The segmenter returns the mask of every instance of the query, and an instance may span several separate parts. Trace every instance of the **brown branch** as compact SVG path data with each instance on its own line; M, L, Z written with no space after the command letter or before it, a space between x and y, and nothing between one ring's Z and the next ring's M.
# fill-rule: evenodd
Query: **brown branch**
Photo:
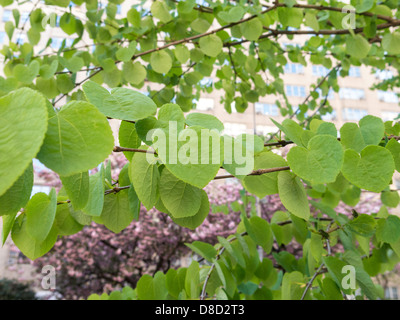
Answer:
M143 153L158 154L155 151L142 149L132 148L128 148L117 146L116 145L113 149L113 152L134 152Z

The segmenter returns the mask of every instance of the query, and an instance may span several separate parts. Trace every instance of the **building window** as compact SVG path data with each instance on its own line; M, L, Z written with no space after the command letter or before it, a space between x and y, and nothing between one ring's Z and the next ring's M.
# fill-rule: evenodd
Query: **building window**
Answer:
M304 72L304 70L303 65L296 63L290 63L285 65L284 72L288 74L303 74Z
M9 252L8 261L8 265L13 265L17 264L19 256L19 251L18 251L11 249Z
M382 101L388 103L397 103L399 102L397 94L393 92L387 91L378 90L378 97L379 101Z
M385 288L385 299L398 300L398 294L397 287L389 287Z
M213 79L209 77L204 77L204 78L200 80L199 84L202 86L208 86L206 87L212 86L213 82Z
M315 76L320 76L324 77L329 73L329 69L326 68L322 66L317 65L313 65L312 68L312 74Z
M349 108L344 108L343 111L343 119L346 120L354 121L358 121L365 116L369 114L368 113L367 110L363 109Z
M318 91L319 97L324 99L327 95L327 99L329 100L333 100L334 98L334 93L332 89L329 89L328 93L325 97L322 93L322 90L319 88L317 88L316 91L317 93Z
M352 77L361 77L361 72L359 67L350 67L349 70L349 76Z
M5 32L0 32L0 44L2 44L4 42L5 36L6 35Z
M2 21L5 22L9 21L11 20L12 12L9 10L4 10L3 13Z
M230 136L237 136L241 134L246 133L247 129L246 125L245 124L235 123L228 123L230 122L224 124L224 126L225 128L223 133Z
M279 129L277 127L271 126L267 126L259 125L257 126L256 127L256 132L259 136L260 135L266 136L274 133Z
M54 37L50 39L52 40L50 47L56 50L60 49L65 38L66 43L65 45L66 47L70 47L72 44L74 40L75 39L69 38Z
M17 35L16 44L21 45L25 42L25 34L19 34L18 37Z
M292 85L286 85L286 95L290 97L305 97L306 95L306 91L304 86Z
M257 114L262 114L272 116L278 116L279 114L279 110L276 104L260 103L255 103L255 110Z
M205 111L212 110L214 107L214 99L208 98L200 98L198 102L197 103L196 109L198 110Z
M330 113L328 113L324 115L321 115L321 119L325 121L332 121L336 120L336 111L334 110Z
M394 111L383 111L382 114L382 120L385 121L392 121L396 118L398 117L399 113Z
M341 99L358 100L365 99L365 92L363 89L353 88L340 88L339 93L339 95Z
M117 5L117 14L121 14L122 10L122 9L121 5Z
M376 70L375 77L380 80L384 80L391 79L393 76L393 72L389 70Z
M282 45L283 49L288 50L290 50L294 48L300 48L300 45L296 43L282 43Z
M30 12L26 11L23 11L22 13L21 11L20 22L22 25L26 24L29 20L29 18Z

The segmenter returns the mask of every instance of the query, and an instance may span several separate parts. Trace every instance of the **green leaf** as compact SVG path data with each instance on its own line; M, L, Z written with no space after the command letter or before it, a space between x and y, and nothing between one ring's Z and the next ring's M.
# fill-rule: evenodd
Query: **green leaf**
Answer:
M56 60L54 60L50 63L52 64L45 64L40 67L40 71L39 72L40 76L44 79L48 79L52 78L57 70L58 66L58 61Z
M210 210L210 206L207 193L203 190L201 192L201 205L198 212L193 216L188 217L184 218L175 218L171 217L175 223L183 227L193 230L200 226L208 215Z
M49 234L54 222L56 213L57 203L57 197L54 187L51 191L49 196L44 193L38 193L33 196L28 203L25 209L26 215L26 229L30 236L38 242L43 242Z
M217 237L217 238L219 242L226 250L235 262L236 261L242 268L246 268L246 263L244 258L243 253L241 249L238 250L236 246L231 245L230 241L220 236Z
M194 31L198 33L204 33L210 28L211 24L206 20L201 18L196 18L190 25L190 26L192 29Z
M172 61L171 57L167 52L163 51L156 51L151 54L150 61L151 66L155 72L162 74L164 74L168 73L172 66Z
M58 112L49 118L47 133L42 147L37 157L41 162L51 169L62 175L66 176L89 170L95 167L107 157L112 151L114 144L114 138L110 127L105 117L91 104L83 101L71 101Z
M251 238L259 245L264 249L265 253L270 254L272 247L274 241L272 233L271 228L268 222L260 217L254 216L249 219L245 218L244 222L246 230Z
M179 295L184 289L185 284L186 268L182 268L178 269L178 271L174 269L169 269L167 273L166 274L166 287L168 291L168 294L177 299L179 298Z
M356 6L356 12L359 13L365 12L370 10L374 5L375 0L363 0L365 1L361 1L361 3Z
M123 65L123 76L127 81L133 85L138 85L144 81L146 77L147 73L146 68L139 62L132 63L130 60L129 62L125 62Z
M288 163L292 171L303 179L309 181L313 184L321 184L334 182L342 167L344 155L343 148L336 138L330 135L317 135L310 139L308 145L307 149L303 147L298 146L291 148L287 156Z
M391 180L394 170L394 162L391 153L385 148L378 146L366 146L361 152L361 156L353 150L349 149L345 151L344 161L342 169L342 172L346 179L358 187L364 189L375 192L380 192L388 186Z
M70 213L70 206L67 204L63 204L61 205L57 205L57 210L55 220L55 224L57 227L59 235L65 236L72 235L77 233L83 229L83 225L79 224Z
M386 150L387 148L391 153L393 157L395 165L396 170L399 172L400 172L400 143L394 139L390 139L386 146Z
M335 282L336 284L344 293L349 294L351 293L351 289L344 289L342 286L342 280L345 275L346 277L346 273L342 273L343 267L344 267L348 264L347 263L338 259L338 258L327 256L328 257L323 257L323 261L327 268L329 273Z
M311 27L314 31L318 32L320 29L318 20L316 14L309 12L308 11L305 15L305 25Z
M211 57L216 57L221 53L223 45L222 41L217 35L213 34L208 36L200 38L199 43L201 51L205 54Z
M176 47L174 52L175 56L180 63L182 64L186 63L186 62L190 57L190 52L187 47L183 45L180 45Z
M367 40L362 36L358 34L357 34L353 36L349 35L346 40L346 53L353 57L353 58L360 59L364 59L368 54L371 48L371 46Z
M245 10L243 7L239 6L235 6L228 11L222 11L218 13L218 16L225 21L229 23L236 22L240 20L245 12Z
M15 222L11 233L12 239L15 245L20 249L22 253L30 259L34 260L42 256L48 252L54 245L57 239L57 230L56 226L53 226L44 241L39 242L34 238L30 235L27 229L27 218L25 214L18 216Z
M284 132L286 136L286 139L292 140L296 145L301 146L307 147L308 146L304 144L302 140L302 136L304 132L303 128L297 123L293 120L289 119L285 119L282 123L283 124L278 126L278 128ZM273 122L277 125L275 121Z
M156 113L157 107L155 103L147 96L139 92L125 88L116 88L112 90L110 94L106 89L92 81L84 83L83 88L84 92L90 103L97 107L104 115L117 119L135 121L145 118Z
M200 295L201 288L200 283L200 272L199 263L196 261L192 261L186 272L185 285L185 290L188 297L188 298L193 299L197 299Z
M80 70L81 70L84 65L84 60L81 58L77 56L74 56L68 59L66 59L60 56L58 59L63 66L72 72L76 72Z
M253 19L248 21L241 24L240 25L240 30L245 39L249 40L250 41L254 41L258 40L258 39L262 33L263 29L262 23L259 19L255 18Z
M62 182L71 203L74 209L75 210L79 210L85 207L88 201L89 195L89 175L87 171L81 172L73 175L67 176L59 176Z
M47 114L45 100L42 95L28 88L22 88L0 98L0 126L1 130L0 135L0 154L5 156L0 156L0 195L4 194L4 192L14 184L18 178L22 175L38 152L44 138L47 127Z
M71 35L75 33L77 29L77 21L73 14L69 13L64 13L61 18L60 21L60 27L63 31L69 35Z
M106 196L105 195L103 210L101 214L101 218L105 226L110 230L115 233L119 233L124 229L133 221L134 217L133 211L130 209L128 195L128 190L123 190L117 193L112 193Z
M274 172L261 175L257 175L247 176L243 179L243 185L247 191L256 195L261 199L267 195L278 194L278 172ZM254 157L254 169L266 169L278 167L282 167L287 166L286 161L280 156L270 151L264 151Z
M151 12L154 17L158 19L162 22L164 23L168 22L173 19L172 18L171 13L170 15L169 10L167 4L164 2L158 1L156 1L152 3L151 8Z
M224 126L222 122L219 119L212 115L200 113L190 113L186 118L186 123L188 126L192 126L197 125L206 128L211 129L209 130L215 129L221 132L224 130Z
M398 193L398 191L383 191L381 194L381 199L382 203L389 207L396 208L398 205L400 201L400 197Z
M383 36L382 41L382 46L385 51L387 51L388 54L392 55L396 55L400 54L400 33L396 32L388 32Z
M189 243L185 243L185 245L191 249L193 251L198 254L205 259L210 262L216 257L217 253L216 249L211 245L207 243L199 241L195 241L190 244Z
M299 178L288 172L281 171L278 175L278 185L279 195L282 202L286 209L290 211L294 215L307 221L310 216L310 210L308 201L306 193L303 185Z
M150 130L159 128L169 130L173 127L179 132L184 129L185 123L185 118L181 108L177 104L167 103L161 107L158 113L158 120L154 117L150 117L137 121L135 125L139 138L147 144L152 146L152 135L153 131Z
M159 192L158 187L160 180L160 176L156 162L156 159L147 158L147 154L143 153L135 153L129 166L129 176L132 183L134 187L139 199L148 210L154 207L159 197Z
M14 69L13 70L13 74L17 80L25 84L31 84L38 74L40 68L40 64L37 60L33 60L28 66L21 64L16 65Z
M365 146L370 145L378 145L380 142L384 134L384 125L382 120L374 116L368 115L361 119L358 126L354 123L345 123L340 130L341 142L346 148L356 150L354 151L360 152Z
M33 168L30 164L25 171L18 179L0 198L0 216L16 214L21 208L25 207L30 198L32 190L34 177L33 174Z
M139 300L162 300L166 299L168 293L166 289L166 285L165 276L162 272L157 272L153 279L150 275L146 274L141 277L137 283L136 290L137 296Z
M226 266L221 260L217 261L214 261L215 267L222 284L225 289L226 293L231 297L233 296L236 290L236 284L232 274L228 268Z
M248 134L242 134L235 138L225 135L223 136L224 150L224 159L223 168L233 175L243 180L247 175L251 173L254 168L254 155L262 152L264 148L264 142L260 137ZM254 185L257 189L257 179L249 179L249 188L253 187L252 181ZM261 166L264 164L256 164Z
M351 229L351 230L364 237L369 237L373 235L375 231L375 229L376 223L374 218L369 215L365 214L360 214L358 217L353 220L351 220L348 224Z
M215 176L219 170L223 160L223 146L220 142L220 136L213 130L205 129L198 126L193 126L179 132L173 131L166 132L161 129L157 129L153 135L153 141L156 136L158 138L157 142L153 144L159 156L168 169L172 173L181 180L186 182L199 188L205 187ZM211 138L212 143L209 143Z
M7 21L4 26L4 29L8 36L8 37L10 40L11 41L15 28L15 27L12 21Z
M137 148L141 145L141 141L137 134L136 130L135 123L124 121L122 121L119 130L119 142L122 147L133 148ZM134 152L124 152L125 157L130 161L132 159L133 153Z
M376 237L378 241L380 241L385 242L390 244L395 243L399 240L400 236L400 218L394 215L390 215L385 219L380 219L378 222L376 233Z
M101 215L103 209L104 199L104 169L103 164L99 171L89 177L89 197L87 202L85 206L82 210L84 212L88 215L98 217Z
M164 205L174 218L183 218L193 216L199 211L201 203L201 192L202 190L184 182L175 177L168 169L164 168L161 175L159 191L162 202Z
M3 247L5 243L6 242L11 231L13 227L17 214L18 213L13 213L15 214L12 214L5 216L2 217L2 224L1 241Z
M125 62L130 61L134 54L136 50L136 45L137 45L135 41L131 41L133 42L130 42L128 47L122 47L117 50L116 54L116 58L121 61Z

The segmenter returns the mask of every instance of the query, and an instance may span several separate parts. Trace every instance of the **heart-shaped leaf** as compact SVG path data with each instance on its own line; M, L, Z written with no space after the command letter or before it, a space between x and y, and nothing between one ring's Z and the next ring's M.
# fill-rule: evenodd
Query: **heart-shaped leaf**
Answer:
M83 89L86 96L90 103L97 107L104 115L114 118L124 120L136 121L140 119L143 119L156 113L157 107L155 103L147 96L139 92L125 88L116 88L111 91L111 94L103 87L92 81L88 81L83 85Z
M278 185L279 195L282 202L286 209L296 216L303 219L308 220L310 216L310 210L308 201L306 193L303 185L299 178L289 172L279 172L278 177Z
M392 155L387 149L379 146L366 146L361 152L361 156L353 150L349 149L345 151L344 157L344 161L342 169L343 174L348 180L359 188L375 192L380 192L388 186L391 180L395 167Z
M338 142L336 138L330 135L317 135L310 139L308 145L307 149L303 147L298 146L291 148L287 156L288 162L293 172L303 179L309 181L314 184L321 184L334 182L342 167L344 154L342 145Z
M47 127L47 115L45 99L42 95L28 88L21 88L5 96L0 98L0 178L0 196L21 176L38 152L43 141Z
M25 214L19 216L16 220L13 227L11 235L12 239L16 246L20 249L22 253L30 259L34 260L42 256L48 252L54 245L57 240L58 233L56 225L53 225L49 233L44 241L38 241L29 234L27 228L27 219Z
M32 190L34 177L33 174L33 168L32 163L12 186L0 197L0 216L16 214L20 209L26 205L30 198Z
M57 201L57 197L54 187L51 191L49 196L46 194L41 192L34 195L28 203L25 210L27 219L26 220L27 226L27 230L30 235L34 239L39 242L43 242L48 235L53 225L56 213Z
M219 135L216 131L207 129L198 126L194 126L183 130L178 133L176 130L168 131L161 129L157 129L153 135L153 141L157 138L153 145L157 151L159 156L168 169L170 171L181 180L200 188L205 187L215 176L219 170L223 160L223 146Z
M135 153L129 166L129 177L134 187L136 192L139 199L148 210L152 208L156 203L159 198L159 191L158 187L160 179L160 176L155 158L151 159L147 158L148 154L142 153ZM141 148L145 149L144 147Z
M152 132L149 132L150 130L159 128L164 129L168 131L170 127L175 128L178 132L184 129L185 123L185 119L184 115L180 106L176 104L169 103L162 106L159 110L158 115L158 120L154 117L150 117L137 121L135 125L137 133L140 139L149 145L152 145L152 139L151 141Z
M29 66L26 66L22 64L17 64L13 70L13 73L16 79L21 82L25 84L31 84L39 72L40 66L40 64L36 59L29 64Z
M199 211L201 203L201 189L195 187L180 180L173 175L168 169L164 168L161 175L160 184L160 196L164 205L174 218L183 218L193 216Z
M270 195L278 193L278 186L277 182L278 172L266 173L268 174L247 176L243 180L243 184L247 191L256 195L260 198ZM254 161L254 169L265 169L277 167L282 167L287 166L286 161L280 156L269 151L265 151L255 156Z
M51 169L62 175L66 176L92 169L105 159L112 151L114 144L114 140L111 129L107 120L92 104L84 101L71 101L58 112L49 117L49 125L43 145L37 157L41 162Z
M262 139L258 136L247 134L242 134L235 138L225 135L223 136L224 146L224 161L223 166L225 170L232 174L241 179L250 173L254 168L254 155L260 153L264 148L264 143ZM258 164L261 166L263 164Z
M381 119L374 116L369 115L362 118L359 122L359 126L354 123L346 123L342 126L340 130L341 142L347 149L352 149L359 152L368 145L378 145L382 138L384 134L385 127L383 122Z

